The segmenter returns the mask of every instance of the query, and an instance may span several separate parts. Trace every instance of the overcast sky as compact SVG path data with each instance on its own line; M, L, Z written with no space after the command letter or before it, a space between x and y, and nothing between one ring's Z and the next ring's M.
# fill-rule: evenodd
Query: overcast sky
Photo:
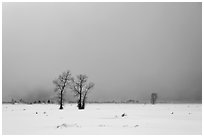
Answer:
M149 100L151 92L157 92L160 100L171 101L196 101L201 100L202 96L202 9L202 3L3 3L3 46L2 50L3 60L3 90L3 100L10 100L15 97L20 98L33 98L37 96L42 97L49 95L54 95L54 86L52 82L59 74L68 69L71 70L73 76L80 74L88 74L89 80L95 83L95 87L89 96L89 100L103 101L112 100L125 100L129 99L142 100Z

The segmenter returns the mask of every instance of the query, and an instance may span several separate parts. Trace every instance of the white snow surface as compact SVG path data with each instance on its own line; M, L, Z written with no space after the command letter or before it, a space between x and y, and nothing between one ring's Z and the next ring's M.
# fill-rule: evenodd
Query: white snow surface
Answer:
M2 104L2 123L3 121L2 130L3 134L8 134L12 135L21 134L28 134L32 135L41 134L48 134L46 135L55 134L93 134L97 135L104 134L109 135L113 135L140 134L146 134L144 135L153 134L173 135L182 134L187 135L196 134L202 134L202 104L157 104L153 105L149 104L87 104L85 110L78 110L76 104L66 104L63 110L59 110L59 106L56 104L34 104L30 105L22 104ZM122 118L122 113L124 115Z

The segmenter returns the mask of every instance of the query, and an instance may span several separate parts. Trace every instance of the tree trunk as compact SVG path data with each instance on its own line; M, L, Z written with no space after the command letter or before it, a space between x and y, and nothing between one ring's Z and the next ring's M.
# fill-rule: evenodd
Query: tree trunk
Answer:
M83 98L82 103L82 109L85 109L86 98L87 92L86 92Z
M78 104L80 106L78 106L80 110L81 108L81 94L80 92L80 96Z
M78 104L78 109L82 109L82 86L80 86L80 94Z
M85 109L85 97L83 100L82 109Z
M60 104L60 108L58 109L63 109L63 105L62 107L63 104L62 102L63 98L63 95L61 90Z

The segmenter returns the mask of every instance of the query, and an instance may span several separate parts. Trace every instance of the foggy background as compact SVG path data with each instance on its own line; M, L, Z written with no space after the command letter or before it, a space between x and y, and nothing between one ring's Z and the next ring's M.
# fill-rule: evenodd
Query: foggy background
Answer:
M22 98L26 100L45 99L55 96L53 80L57 78L63 71L70 70L73 76L80 74L88 74L88 80L94 82L95 86L88 97L88 101L124 101L129 99L133 99L141 101L149 101L152 92L158 93L158 101L177 101L184 102L201 101L202 97L202 10L202 3L2 3L3 13L2 64L2 97L3 101L9 101L13 98L18 99ZM68 94L68 100L73 100L72 96ZM66 91L71 94L71 91Z

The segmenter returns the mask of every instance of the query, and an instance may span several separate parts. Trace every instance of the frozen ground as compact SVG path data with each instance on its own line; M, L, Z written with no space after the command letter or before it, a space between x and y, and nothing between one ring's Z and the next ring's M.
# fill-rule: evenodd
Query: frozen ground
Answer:
M53 104L48 105L46 104L36 104L32 105L16 104L15 105L9 104L2 104L2 120L3 124L2 129L3 134L124 134L191 134L202 134L202 104L158 104L154 105L146 104L147 105L141 104L87 104L86 109L84 110L78 110L75 104L66 104L63 110L58 110L59 105ZM127 116L121 117L124 112Z

